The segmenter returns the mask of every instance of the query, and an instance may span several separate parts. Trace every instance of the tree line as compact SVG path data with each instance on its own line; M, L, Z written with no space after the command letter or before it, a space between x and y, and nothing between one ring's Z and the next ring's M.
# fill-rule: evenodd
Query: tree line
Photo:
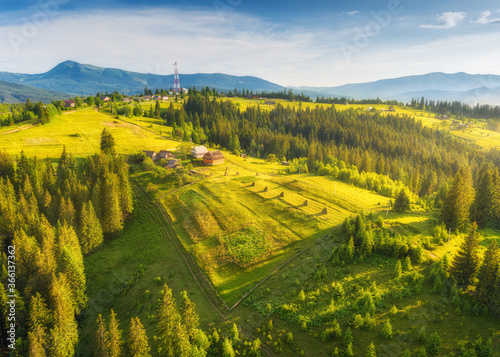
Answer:
M99 314L97 320L97 326L95 334L95 346L94 351L96 357L116 357L124 355L138 357L149 357L153 355L169 357L186 356L198 357L215 356L235 357L237 352L249 356L260 356L260 340L249 341L242 337L236 324L233 324L229 332L221 336L221 330L214 329L209 335L199 328L199 317L195 305L189 298L187 292L183 291L180 295L180 305L168 285L164 284L157 301L156 312L154 319L154 340L149 340L145 329L138 317L132 318L129 325L128 333L125 337L115 313L111 310L108 324L106 318Z

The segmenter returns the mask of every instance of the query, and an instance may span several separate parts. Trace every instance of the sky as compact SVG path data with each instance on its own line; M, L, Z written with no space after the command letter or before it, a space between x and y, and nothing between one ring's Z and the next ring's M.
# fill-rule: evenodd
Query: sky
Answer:
M144 73L173 74L175 61L181 73L218 73L256 76L284 86L315 86L324 87L434 72L500 74L500 3L496 0L465 1L393 0L316 1L210 0L160 0L143 3L135 0L89 1L63 0L0 0L0 71L23 73L44 73L65 60Z

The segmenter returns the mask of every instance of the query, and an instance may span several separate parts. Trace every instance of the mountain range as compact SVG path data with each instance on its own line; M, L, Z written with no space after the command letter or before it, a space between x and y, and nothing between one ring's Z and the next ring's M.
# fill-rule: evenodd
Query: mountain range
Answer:
M38 95L44 94L46 102L55 96L64 99L69 96L85 96L99 92L118 92L131 95L143 92L145 86L151 89L160 88L169 89L173 84L173 75L163 75L138 73L114 68L104 68L66 60L45 73L37 74L27 74L0 72L0 81L9 82L10 86L4 83L0 87L0 102L22 101L29 96L32 101L38 88ZM409 102L413 98L419 99L423 96L428 99L460 101L475 105L475 103L500 105L500 76L460 73L449 74L437 72L423 75L418 75L331 87L290 87L296 92L302 92L314 98L318 96L333 97L344 97L358 99L371 99L376 98ZM260 92L283 91L285 87L256 77L248 76L235 76L221 73L207 74L200 73L196 74L180 74L181 86L185 88L193 87L202 88L207 86L225 91L247 89ZM33 88L12 86L12 84L28 86ZM51 92L40 92L41 88Z

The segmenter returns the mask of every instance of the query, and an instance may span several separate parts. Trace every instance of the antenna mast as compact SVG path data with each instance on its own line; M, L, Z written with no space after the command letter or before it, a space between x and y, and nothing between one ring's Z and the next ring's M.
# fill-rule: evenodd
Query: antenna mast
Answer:
M181 92L180 91L180 85L179 74L177 66L177 62L174 63L175 68L174 75L174 84L173 91L177 93Z

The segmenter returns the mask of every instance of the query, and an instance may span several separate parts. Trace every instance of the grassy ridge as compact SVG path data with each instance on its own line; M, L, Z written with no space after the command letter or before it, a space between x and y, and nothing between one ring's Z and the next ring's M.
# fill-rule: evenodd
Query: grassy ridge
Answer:
M132 124L125 123L110 116L88 109L84 109L79 111L69 112L53 119L51 123L9 134L0 135L0 146L11 154L19 154L23 149L27 156L50 157L59 157L63 146L66 145L67 151L77 157L84 157L99 151L100 143L100 135L103 129L107 128L114 138L116 143L117 151L122 154L131 154L143 150L164 150L177 147L179 142L168 140L147 130L142 129Z

